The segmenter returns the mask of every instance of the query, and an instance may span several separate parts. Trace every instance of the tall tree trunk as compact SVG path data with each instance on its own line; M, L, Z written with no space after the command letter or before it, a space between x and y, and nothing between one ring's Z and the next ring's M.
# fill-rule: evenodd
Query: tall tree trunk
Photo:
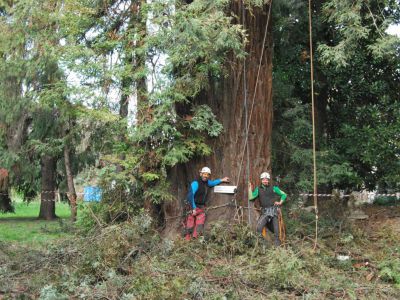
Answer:
M13 209L9 195L9 175L7 170L3 168L0 168L0 212L13 212Z
M148 104L147 91L147 84L146 77L142 76L135 80L136 89L137 105L137 123L140 124L144 122L150 122L153 117L151 108ZM137 39L137 48L143 47L144 40L147 34L146 16L144 14L142 10L144 7L146 2L145 0L141 0L132 6L132 11L134 16L133 20L137 29L141 36ZM138 71L146 68L146 54L142 51L137 51L133 61L134 68ZM144 199L144 209L149 212L154 219L158 218L159 207L156 205L154 205L149 197ZM146 183L145 189L150 188ZM144 165L150 166L151 162Z
M68 189L68 198L70 203L71 209L71 218L74 223L76 221L77 213L77 197L74 184L71 159L69 147L66 145L64 148L64 160L66 172Z
M248 103L247 107L250 119L251 104L254 96L254 106L251 118L248 141L250 164L250 179L259 184L258 177L262 171L271 171L270 157L271 145L272 117L272 51L271 18L268 18L269 6L265 6L261 9L254 9L251 13L247 10L243 12L243 5L237 1L232 1L231 8L232 12L239 16L247 31L249 42L246 46L246 50L249 54L246 60L246 67L244 68L243 61L232 59L229 77L210 82L211 89L196 99L196 104L207 104L212 108L218 119L224 126L224 133L217 139L209 141L214 152L212 156L201 159L176 167L171 171L170 176L173 189L173 194L177 197L175 202L164 204L164 211L166 218L166 235L174 235L180 229L180 218L169 218L182 214L182 204L185 200L188 185L191 180L198 178L200 168L205 165L211 167L214 179L229 175L232 185L238 184L238 191L236 195L237 204L241 206L247 206L246 161L246 154L242 163L246 134L244 97L243 70L245 69ZM209 224L216 220L232 222L237 212L235 208L227 206L208 211L207 222ZM233 199L233 195L216 194L212 193L210 198L209 207L221 205L229 202ZM266 42L263 51L263 43L267 20L269 19ZM256 215L251 208L250 222L255 225ZM261 54L263 54L256 91L255 89ZM248 221L248 212L246 207L243 211L243 221ZM242 17L244 12L244 21Z
M41 202L39 215L39 219L52 220L56 218L55 209L55 201L56 179L56 162L57 162L56 158L49 155L44 155L41 159L41 191L42 189L41 198Z
M147 85L145 76L141 76L135 80L136 91L137 101L137 114L136 118L138 123L142 123L145 120L151 118L151 116L148 105L147 92ZM136 27L136 31L141 34L136 41L136 46L139 50L143 46L146 35L147 35L146 18L144 15L142 10L147 0L141 0L136 3L132 5L132 19L130 23L131 28ZM133 68L137 72L146 68L146 54L142 51L136 51L136 52L132 60Z

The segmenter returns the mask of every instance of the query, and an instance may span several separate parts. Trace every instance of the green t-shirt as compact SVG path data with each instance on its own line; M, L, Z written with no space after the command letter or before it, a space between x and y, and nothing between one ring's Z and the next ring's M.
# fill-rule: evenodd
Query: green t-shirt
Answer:
M287 194L280 190L279 187L275 186L273 186L273 191L278 195L279 195L282 202L283 203L284 203L287 197ZM250 201L254 201L259 195L259 187L257 186L254 191L251 191L250 187L249 190L249 199Z

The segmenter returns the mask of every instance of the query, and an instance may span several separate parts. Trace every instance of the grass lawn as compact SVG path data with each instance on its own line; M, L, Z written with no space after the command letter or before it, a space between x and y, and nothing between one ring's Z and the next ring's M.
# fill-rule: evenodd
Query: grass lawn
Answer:
M69 204L57 202L56 205L56 214L60 219L53 221L37 220L40 207L40 202L36 201L29 203L18 201L12 203L15 209L15 213L0 214L0 241L17 242L32 246L44 246L53 240L69 235L67 228L71 226L69 220L70 212Z

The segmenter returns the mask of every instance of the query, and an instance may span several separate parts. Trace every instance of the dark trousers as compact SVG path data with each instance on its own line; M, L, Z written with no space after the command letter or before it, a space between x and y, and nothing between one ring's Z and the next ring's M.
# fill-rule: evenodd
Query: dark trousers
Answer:
M274 238L275 236L274 242L276 246L279 246L281 243L279 236L279 224L278 217L277 215L273 216L270 216L266 214L262 214L259 218L257 224L256 230L261 236L262 232L262 231L265 226L273 233L274 233Z

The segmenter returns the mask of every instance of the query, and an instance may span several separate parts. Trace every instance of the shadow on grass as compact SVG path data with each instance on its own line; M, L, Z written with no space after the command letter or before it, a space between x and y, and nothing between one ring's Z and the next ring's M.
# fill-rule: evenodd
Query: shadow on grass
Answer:
M1 218L0 216L0 223L17 222L32 222L36 221L45 222L59 222L60 220L65 221L67 221L71 218L67 217L58 217L52 220L39 219L38 217L13 217Z
M39 219L34 217L9 217L5 218L0 218L0 223L17 222L15 221L22 222L26 222L39 221Z

